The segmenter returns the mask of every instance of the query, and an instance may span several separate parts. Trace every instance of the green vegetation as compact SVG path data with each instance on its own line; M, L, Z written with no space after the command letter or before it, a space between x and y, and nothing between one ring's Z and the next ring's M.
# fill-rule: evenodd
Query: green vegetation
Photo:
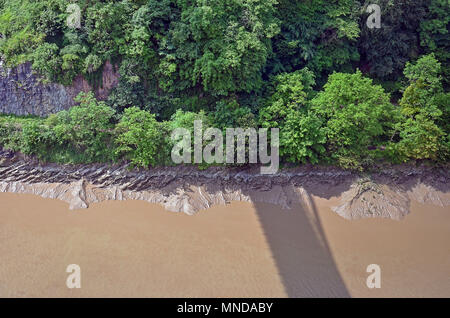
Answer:
M224 130L228 127L280 128L280 153L282 161L294 163L326 163L352 169L363 169L379 162L406 162L416 160L447 162L450 156L449 33L450 7L447 0L371 0L302 1L290 0L78 0L0 0L0 53L5 64L11 67L28 61L44 80L69 85L79 73L95 87L99 86L103 67L108 60L119 69L120 81L106 101L99 102L90 94L80 94L77 106L46 118L0 116L0 147L37 157L41 160L63 163L112 162L126 161L140 167L170 164L171 129L183 127L193 131L193 120L202 119L204 127L211 126ZM367 29L365 8L370 3L379 4L382 10L382 28ZM69 28L66 21L70 13L65 11L69 3L75 3L81 7L81 29Z
M126 108L122 117L116 127L116 142L117 146L115 153L118 158L125 158L131 161L133 165L145 167L156 165L164 160L162 150L165 146L165 128L163 124L157 122L154 115L135 107Z
M375 149L387 143L396 119L393 105L389 102L389 96L380 85L372 85L372 80L363 77L360 71L353 74L335 73L331 75L323 90L312 101L315 110L318 115L325 119L325 128L327 135L327 146L331 159L335 159L341 166L350 168L371 164L373 159L377 156L378 152L370 149Z
M405 70L405 75L409 83L400 101L401 110L403 117L398 129L401 138L398 144L395 145L404 161L408 159L422 159L445 160L449 158L449 143L450 93L444 93L441 75L441 65L435 59L433 53L418 60L416 64L407 63Z
M42 160L63 163L72 163L111 162L114 158L115 137L114 133L115 119L115 111L102 102L97 102L92 93L86 94L81 93L76 100L80 105L73 107L68 111L62 111L45 119L37 118L19 118L11 116L3 117L0 121L0 130L11 134L1 134L0 141L4 148L22 152L28 155L34 155Z

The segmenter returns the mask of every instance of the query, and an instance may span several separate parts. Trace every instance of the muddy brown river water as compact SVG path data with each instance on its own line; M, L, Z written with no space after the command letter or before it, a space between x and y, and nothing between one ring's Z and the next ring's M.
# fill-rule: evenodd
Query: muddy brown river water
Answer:
M411 202L410 213L401 220L377 218L346 220L331 210L338 198L325 199L314 196L312 207L296 205L289 211L268 203L235 202L201 211L194 216L166 211L162 206L142 201L109 201L92 204L86 210L69 210L68 203L27 194L0 193L0 297L312 297L450 297L450 208ZM69 289L66 285L68 264L78 264L81 269L81 289ZM378 264L381 269L381 289L369 289L366 284L368 264Z

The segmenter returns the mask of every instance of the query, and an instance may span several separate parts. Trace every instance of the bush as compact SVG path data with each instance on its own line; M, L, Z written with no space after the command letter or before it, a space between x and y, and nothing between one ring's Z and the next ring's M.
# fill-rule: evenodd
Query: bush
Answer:
M54 81L58 80L57 79L58 70L61 68L62 61L59 56L57 44L44 43L37 48L33 53L33 58L34 60L32 65L34 70L37 70L40 74L44 76L44 80Z
M114 156L112 151L114 138L113 133L115 115L115 111L102 102L97 102L92 93L80 93L75 100L80 105L73 107L67 111L62 111L49 117L47 123L54 133L59 144L74 154L79 154L72 159L66 158L69 162L82 160L86 162L107 162L113 160Z
M324 90L317 95L312 102L316 113L326 119L327 149L331 157L342 167L360 169L365 165L371 163L377 156L377 152L369 149L375 149L380 146L386 145L392 134L398 115L390 101L388 96L380 85L373 85L372 80L362 76L361 71L351 74L335 73L330 76Z
M324 129L322 120L310 112L296 110L292 110L287 114L285 123L281 130L280 149L280 155L288 161L293 163L298 162L307 163L305 162L318 163L321 155L325 153L326 134Z
M435 160L448 158L450 151L448 140L449 130L450 100L450 94L444 93L442 85L441 70L440 64L435 58L433 54L429 54L420 58L415 64L407 63L404 72L409 81L409 85L406 89L400 101L403 116L402 121L397 129L399 132L400 140L398 144L395 148L404 162L410 159L431 159Z
M440 151L444 141L443 139L444 133L432 120L421 114L415 117L415 119L409 118L403 123L400 133L401 140L397 143L395 148L399 156L405 161L409 159L428 159L437 160L439 157L439 151Z
M26 116L4 115L0 115L0 146L6 149L14 151L21 151L23 144L23 127L34 123L37 124L41 124L45 121L40 118L32 116Z
M292 73L284 73L275 77L272 83L271 94L268 99L267 106L260 110L260 123L262 127L269 128L280 128L280 155L286 160L290 162L307 162L318 163L321 154L325 151L324 144L326 140L326 136L322 127L323 123L322 119L314 114L310 109L310 103L313 93L312 87L315 83L314 74L306 68Z
M56 145L56 138L54 133L48 126L35 121L28 123L24 125L23 129L21 146L21 150L24 154L31 155L35 155L41 160L49 158L49 153L53 151L53 149Z
M172 129L181 128L185 128L191 132L192 137L194 133L194 121L198 120L202 121L203 128L207 128L211 126L211 121L204 111L201 111L197 113L187 111L177 110L175 114L171 118L168 126Z
M195 133L201 134L203 136L207 128L213 127L211 121L204 111L201 111L197 113L191 112L186 112L181 110L177 110L177 112L173 115L171 119L167 124L167 126L171 132L178 128L185 129L190 133L191 138L188 144L184 143L185 140L183 140L183 149L191 149L191 162L195 162L194 153ZM199 120L203 123L201 129L196 131L195 132L194 121ZM178 140L171 140L169 144L171 148L180 141L183 139L179 138ZM206 140L202 139L202 148L209 143Z
M212 121L214 124L214 126L220 129L225 132L225 128L236 128L234 127L248 128L252 127L253 128L257 127L257 123L254 115L248 107L242 107L238 104L236 100L222 100L217 102L215 111L212 115Z
M132 107L126 109L120 121L116 127L116 137L115 141L117 145L115 152L119 158L125 158L131 161L134 166L145 167L154 166L164 161L162 157L163 149L167 149L164 138L163 125L157 122L154 115L146 111L141 110L136 107Z
M21 127L16 124L4 121L5 122L0 122L0 145L3 149L15 151L19 151L21 146L22 136L22 132Z
M284 73L277 76L273 79L270 95L267 102L267 105L260 110L259 119L261 126L267 128L282 128L288 114L293 110L307 109L309 101L313 92L312 87L315 83L314 78L314 74L306 68L292 73Z

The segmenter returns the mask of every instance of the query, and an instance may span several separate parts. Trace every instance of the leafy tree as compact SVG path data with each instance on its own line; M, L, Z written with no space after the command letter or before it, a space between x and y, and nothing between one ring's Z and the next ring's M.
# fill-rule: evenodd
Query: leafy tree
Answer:
M355 74L335 73L330 76L322 92L317 95L312 102L316 113L326 120L327 148L330 157L336 160L338 164L346 168L359 168L370 163L375 157L376 152L368 150L384 145L388 141L397 117L393 106L390 102L389 97L380 85L373 85L371 79L363 77L361 72L357 70Z
M252 112L248 107L241 107L235 99L230 100L222 100L217 103L215 113L214 111L212 121L215 126L225 132L226 128L232 128L236 127L247 128L253 128L257 127L257 122L255 116Z
M204 111L200 111L199 113L189 112L187 111L177 110L175 114L172 117L169 123L169 127L172 129L180 128L184 128L190 131L192 137L194 133L194 121L198 120L202 122L203 129L211 127L211 121Z
M311 111L290 110L287 115L284 126L281 128L280 153L286 160L293 163L298 162L307 163L305 162L318 163L325 151L325 144L327 139L325 131L323 128L323 121Z
M40 159L44 160L49 158L48 154L52 152L54 147L58 146L57 145L56 137L53 131L48 125L41 123L37 121L32 121L25 124L22 131L21 146L21 150L24 154L31 155L36 155Z
M111 151L113 144L113 123L115 114L114 110L107 106L102 102L97 102L92 93L81 93L76 97L76 102L80 103L79 106L75 106L67 111L62 111L48 118L47 123L53 130L59 143L73 152L77 152L81 153L84 160L88 162L100 162L112 160L113 155Z
M442 71L445 76L443 77L444 85L448 88L449 84L450 66L449 59L450 61L450 37L448 36L450 19L450 6L447 0L430 0L429 3L426 18L420 21L420 45L424 48L426 53L435 53L436 57L442 64Z
M219 94L225 95L230 92L249 91L260 87L262 83L261 74L262 69L271 51L270 40L278 31L278 22L274 15L275 0L219 0L211 2L199 0L191 1L180 0L176 2L182 10L180 22L174 23L171 32L171 42L174 46L175 59L183 61L179 65L180 78L192 81L193 86L198 84L202 85L204 90Z
M309 103L314 93L312 87L315 83L314 74L306 68L292 73L282 73L274 78L271 95L268 99L268 104L260 112L260 123L262 127L271 128L280 128L280 155L290 162L305 162L309 160L314 163L318 162L320 154L324 152L324 145L326 138L324 131L322 127L323 121L310 110Z
M404 70L405 77L411 82L415 82L419 81L427 85L429 90L432 90L432 92L442 92L442 85L441 81L442 79L440 75L441 69L441 64L436 59L434 54L430 54L421 57L416 63L407 63Z
M273 40L274 53L268 63L267 70L269 74L277 74L281 72L292 72L306 66L315 72L317 78L322 82L322 77L334 69L349 67L353 61L357 61L359 57L355 44L360 32L358 24L359 4L352 0L327 1L323 0L302 1L288 0L279 0L277 15L281 22L281 31Z
M205 130L213 126L210 118L203 110L197 113L179 110L173 115L171 119L167 124L168 129L172 132L176 129L180 128L185 129L190 133L191 138L188 144L184 144L183 148L191 150L192 158L192 162L194 162L194 148L196 140L194 135L197 133L204 137ZM201 121L201 129L196 129L194 121ZM174 145L174 142L178 142L181 141L181 136L178 141L171 140L169 144L171 149ZM208 143L206 140L202 139L202 148Z
M125 158L131 161L134 166L145 167L154 166L161 162L161 150L165 148L164 142L161 124L157 122L154 115L146 111L141 110L136 107L126 108L120 121L116 127L116 137L115 141L117 145L115 151L119 158Z
M444 93L442 85L441 70L441 65L436 59L433 53L420 58L415 64L407 63L404 72L405 76L409 81L409 85L406 89L400 102L404 119L398 128L401 139L396 147L405 160L409 159L432 159L436 160L440 156L447 156L450 152L448 146L448 136L450 131L448 120L450 117L450 94Z
M278 30L278 22L274 17L274 1L203 1L167 0L161 1L151 0L134 10L129 23L125 23L125 32L119 52L123 57L120 82L111 99L111 103L123 109L132 105L139 105L155 114L161 119L168 119L180 106L183 110L196 112L201 109L208 109L223 97L219 96L248 91L260 88L262 83L262 70L271 50L270 39Z
M290 110L297 110L301 108L305 108L308 101L313 95L312 87L315 83L314 74L306 68L292 73L283 73L274 77L271 90L269 88L269 95L267 105L260 110L260 123L262 127L273 128L278 128L282 127L287 116Z
M0 52L4 60L8 66L14 66L25 62L30 61L32 52L44 41L45 34L39 32L35 28L36 18L39 12L44 7L42 3L38 2L33 2L29 0L20 1L6 0L3 4L0 14L0 33L2 36L0 39Z
M437 160L439 152L442 148L442 138L444 134L442 130L434 123L434 121L428 118L423 114L419 114L414 119L408 118L401 124L400 137L401 139L399 143L395 145L395 150L396 148L398 158L403 159L403 161L407 161L409 159L428 159Z
M393 1L391 0L366 0L363 7L364 9L370 4L378 4L381 9L381 28L375 28L371 29L365 26L369 14L363 14L360 20L361 30L361 34L358 45L361 58L360 63L360 68L379 78L386 80L395 80L402 75L402 71L407 61L417 57L420 53L419 40L419 34L417 31L420 26L420 22L427 16L427 8L429 0L425 1L421 0Z

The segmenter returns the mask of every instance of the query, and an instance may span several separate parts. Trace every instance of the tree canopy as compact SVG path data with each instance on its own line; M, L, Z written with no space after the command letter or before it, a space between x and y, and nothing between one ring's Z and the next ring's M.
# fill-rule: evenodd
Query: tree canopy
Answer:
M92 94L80 96L78 106L43 120L5 117L0 121L0 145L49 160L63 162L128 160L139 167L167 162L167 131L184 125L190 130L195 118L224 131L227 127L280 128L280 156L287 162L325 162L358 169L380 161L403 162L413 160L447 161L450 153L449 64L450 40L449 33L450 7L447 0L308 0L78 0L1 0L0 5L0 51L2 62L10 68L29 61L44 81L70 85L80 74L96 88L101 85L103 67L108 61L116 67L120 75L118 84L104 101L96 101ZM365 10L370 3L381 7L381 28L371 28L366 25L369 14ZM78 17L74 5L79 6L80 26L67 23Z

